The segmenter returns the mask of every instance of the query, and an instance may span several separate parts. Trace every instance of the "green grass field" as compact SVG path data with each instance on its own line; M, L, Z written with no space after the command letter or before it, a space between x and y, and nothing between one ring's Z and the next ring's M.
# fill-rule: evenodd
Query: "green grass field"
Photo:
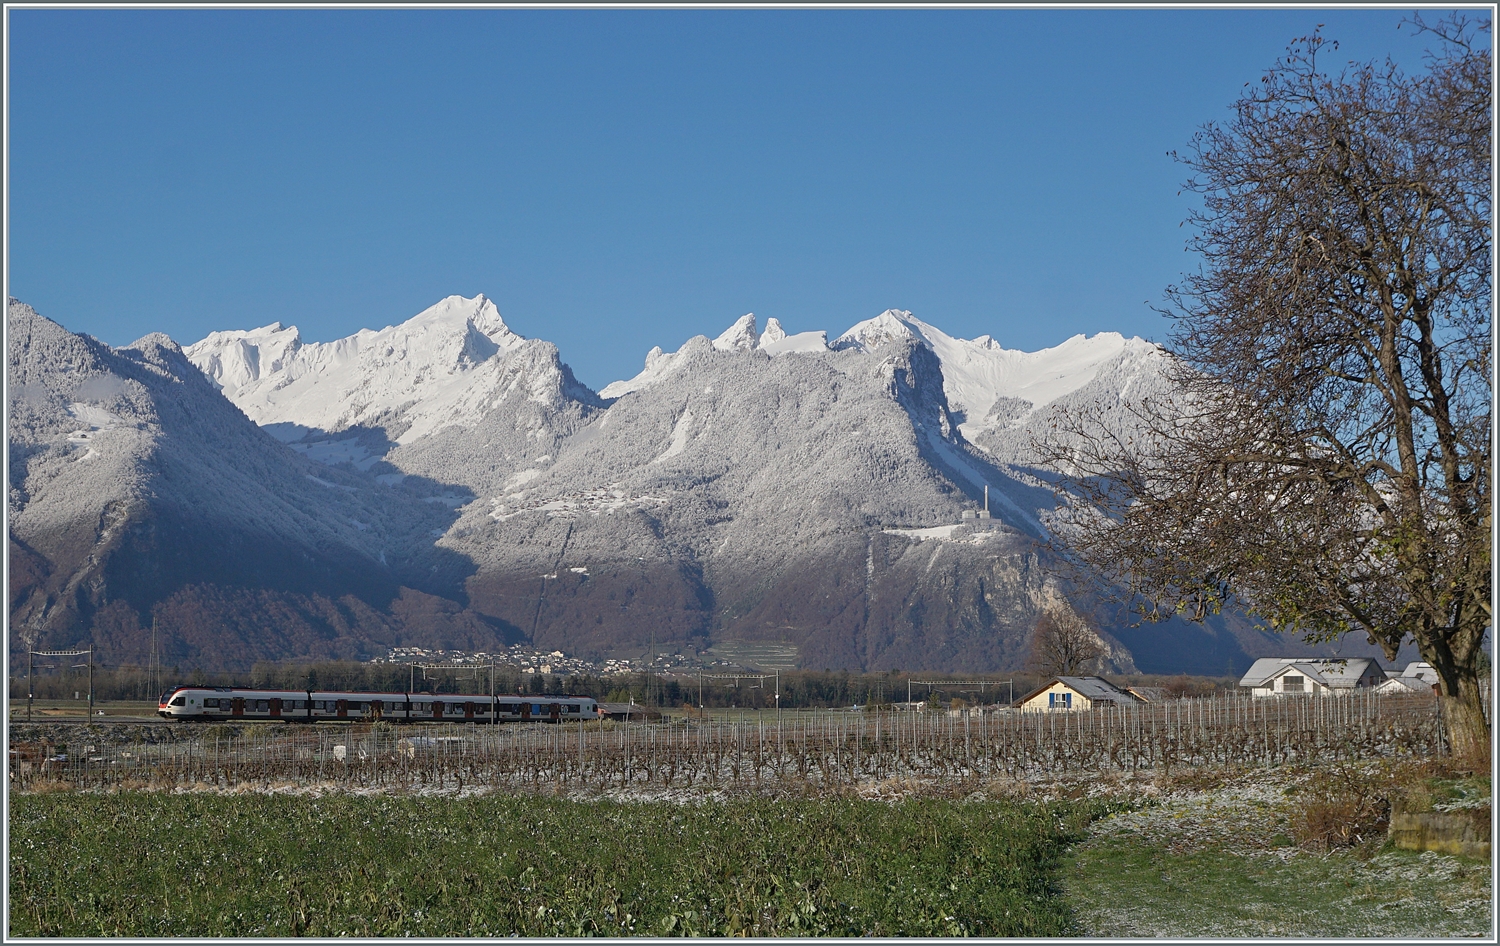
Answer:
M337 795L318 798L263 795L69 794L12 795L10 822L10 936L542 936L631 935L1042 936L1067 934L1073 926L1055 879L1063 850L1103 808L1102 803L959 802L916 798L896 804L845 799L789 800L750 799L694 804L586 801L536 797L441 798Z
M1159 845L1116 837L1104 843L1082 845L1068 861L1067 893L1082 932L1095 937L1261 938L1265 937L1356 938L1461 937L1483 936L1491 929L1490 865L1442 855L1391 850L1365 857L1345 851L1324 855L1287 851L1287 857L1219 850L1176 852Z
M1491 864L1437 853L1393 850L1383 831L1357 845L1329 850L1299 848L1296 842L1305 773L1253 773L1208 780L1201 791L1178 793L1132 811L1121 811L1094 822L1087 839L1070 850L1060 875L1080 933L1097 937L1261 938L1265 937L1364 938L1476 937L1492 932ZM1488 778L1482 793L1488 800Z

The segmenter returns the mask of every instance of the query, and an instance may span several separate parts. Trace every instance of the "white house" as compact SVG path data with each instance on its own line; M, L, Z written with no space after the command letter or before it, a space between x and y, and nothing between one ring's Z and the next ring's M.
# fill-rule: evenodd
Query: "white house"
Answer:
M1239 683L1248 689L1252 695L1258 697L1304 695L1334 695L1351 692L1357 688L1376 687L1387 679L1383 670L1373 658L1323 659L1286 658L1262 658L1254 662Z
M1017 701L1016 706L1023 711L1043 711L1052 710L1075 711L1086 710L1097 705L1132 704L1143 702L1140 698L1100 677L1094 676L1063 676L1054 678L1044 685Z
M1390 677L1377 688L1377 692L1402 694L1417 693L1429 694L1434 692L1440 678L1428 662L1413 661L1409 663L1401 675Z
M1408 664L1401 676L1405 678L1414 678L1430 685L1439 683L1439 676L1429 662L1413 661Z
M1433 692L1433 685L1415 676L1408 676L1404 675L1389 677L1375 688L1375 692L1382 694L1405 694L1418 693L1429 694Z

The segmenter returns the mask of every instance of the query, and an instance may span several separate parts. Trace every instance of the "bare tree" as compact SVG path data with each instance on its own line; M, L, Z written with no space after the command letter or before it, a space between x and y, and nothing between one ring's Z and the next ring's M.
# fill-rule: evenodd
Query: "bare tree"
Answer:
M1068 607L1047 608L1042 612L1035 627L1031 643L1029 666L1033 671L1052 676L1074 675L1086 669L1089 663L1103 655L1104 651L1099 638L1085 619Z
M1478 681L1483 633L1491 621L1491 61L1487 43L1470 43L1478 29L1457 17L1435 26L1414 22L1443 41L1420 74L1407 75L1391 63L1350 64L1335 78L1318 71L1332 47L1317 35L1305 38L1235 105L1232 119L1203 127L1180 160L1192 170L1187 187L1203 197L1188 246L1202 257L1199 269L1168 290L1165 313L1175 321L1168 345L1175 394L1126 404L1131 422L1100 433L1109 405L1097 404L1062 417L1041 451L1065 474L1057 533L1076 560L1103 571L1149 619L1181 614L1199 619L1228 605L1250 608L1268 627L1326 641L1359 629L1393 661L1402 642L1412 639L1440 676L1442 709L1455 755L1487 759L1489 741Z

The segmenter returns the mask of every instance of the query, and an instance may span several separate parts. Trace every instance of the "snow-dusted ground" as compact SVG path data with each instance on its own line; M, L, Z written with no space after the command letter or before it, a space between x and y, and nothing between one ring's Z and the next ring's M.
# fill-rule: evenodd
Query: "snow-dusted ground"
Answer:
M1107 937L1411 937L1484 935L1492 916L1491 866L1432 852L1316 853L1292 844L1292 823L1300 809L1295 790L1310 774L1263 768L1198 787L1166 780L1138 794L1149 803L1134 810L1117 812L1092 824L1087 840L1075 849L1064 875L1085 935ZM1116 860L1124 850L1143 852L1122 864Z

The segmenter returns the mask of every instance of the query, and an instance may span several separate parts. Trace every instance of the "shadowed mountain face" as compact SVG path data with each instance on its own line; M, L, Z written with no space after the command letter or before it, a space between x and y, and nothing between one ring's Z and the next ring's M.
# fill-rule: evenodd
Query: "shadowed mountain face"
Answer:
M1070 596L1039 541L1051 499L1027 449L1031 432L1068 401L1162 383L1153 346L1104 334L1039 353L1007 352L990 339L957 340L899 311L861 323L830 344L823 332L790 336L747 315L716 339L698 336L673 354L653 349L640 376L608 386L603 399L576 382L550 343L515 336L486 298L450 297L404 324L314 346L284 327L217 333L183 351L160 335L117 350L69 332L11 301L11 646L26 636L50 646L92 640L115 661L143 660L154 617L170 664L242 668L257 659L364 657L403 643L485 650L522 641L587 657L636 656L647 650L773 650L809 667L983 672L1021 667L1040 608ZM1100 614L1109 668L1224 673L1267 653L1313 653L1233 620L1202 628L1177 622L1141 629ZM992 519L962 518L983 504L987 486Z

